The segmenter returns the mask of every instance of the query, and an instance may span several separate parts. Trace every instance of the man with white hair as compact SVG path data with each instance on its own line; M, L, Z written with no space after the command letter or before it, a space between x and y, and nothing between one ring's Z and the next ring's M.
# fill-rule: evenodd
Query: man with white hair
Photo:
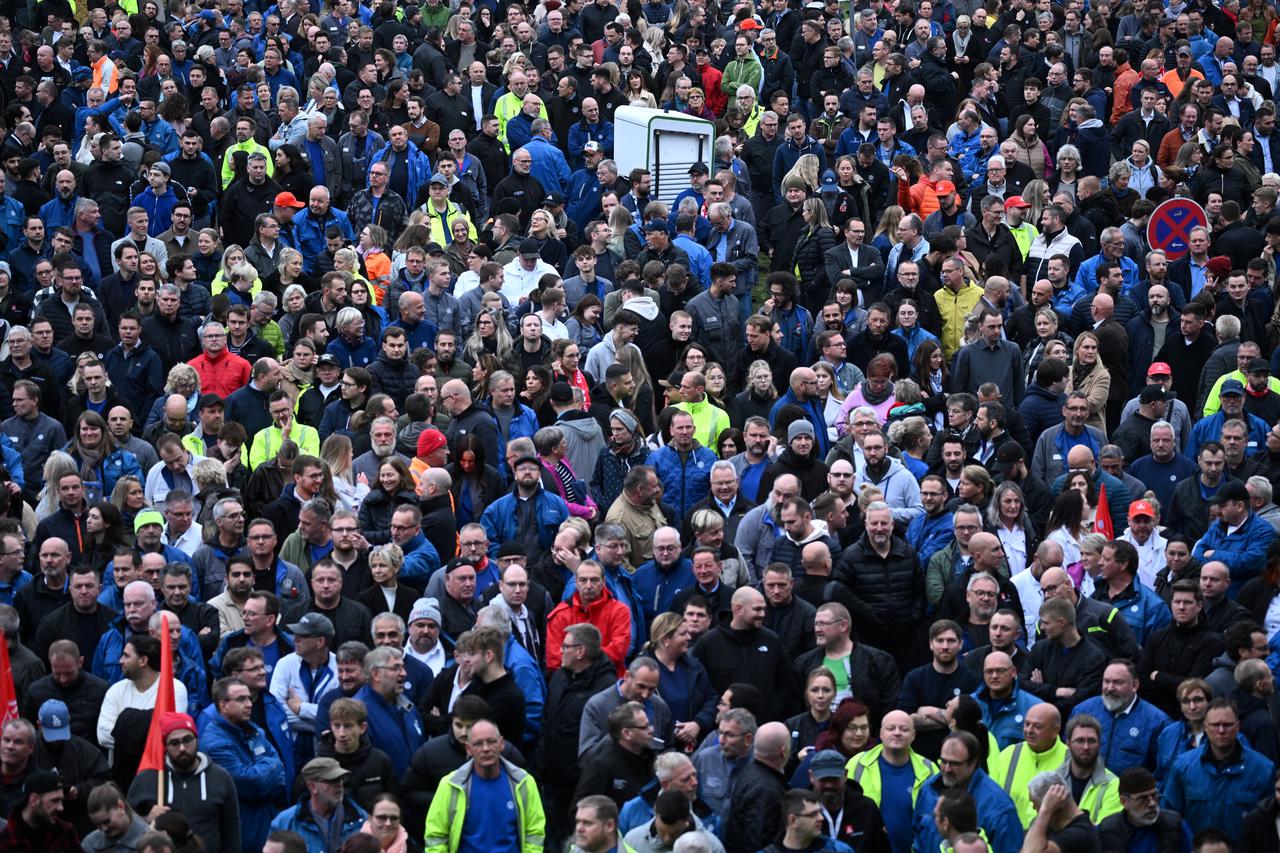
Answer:
M1099 845L1098 832L1088 814L1080 809L1062 778L1056 772L1046 771L1033 777L1028 786L1028 794L1037 813L1022 844L1023 853L1048 853L1052 850L1065 851L1083 849Z
M1280 533L1280 507L1273 502L1273 488L1270 481L1264 477L1255 475L1246 480L1246 487L1250 495L1250 506L1258 516L1269 523Z

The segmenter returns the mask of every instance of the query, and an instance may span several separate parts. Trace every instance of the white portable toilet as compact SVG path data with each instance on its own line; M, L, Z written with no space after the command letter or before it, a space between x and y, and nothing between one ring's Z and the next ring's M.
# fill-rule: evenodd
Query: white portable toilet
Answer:
M678 112L635 106L617 107L614 120L614 157L621 176L625 178L636 168L649 170L652 183L650 197L671 204L680 192L689 187L689 167L698 162L711 166L716 127L713 122Z

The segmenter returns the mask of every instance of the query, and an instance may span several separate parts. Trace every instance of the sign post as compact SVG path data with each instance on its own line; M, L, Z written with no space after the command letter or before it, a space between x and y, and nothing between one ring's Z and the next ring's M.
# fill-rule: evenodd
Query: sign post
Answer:
M1147 229L1147 240L1152 249L1162 249L1170 261L1180 259L1189 251L1188 238L1189 232L1196 227L1208 227L1207 214L1199 204L1188 198L1179 197L1165 200L1152 212Z

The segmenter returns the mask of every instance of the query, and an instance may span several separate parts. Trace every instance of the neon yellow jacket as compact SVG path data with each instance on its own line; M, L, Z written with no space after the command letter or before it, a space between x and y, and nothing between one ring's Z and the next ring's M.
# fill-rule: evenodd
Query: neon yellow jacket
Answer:
M451 201L446 201L446 210L442 213L436 210L429 201L423 209L424 213L423 221L430 229L430 241L438 244L443 247L448 246L452 241L451 225L454 221L461 219L467 222L469 238L473 241L477 240L477 231L465 210L459 205Z
M1055 740L1054 745L1044 753L1036 753L1024 742L1013 743L997 755L991 755L988 762L989 775L1013 800L1024 828L1029 827L1036 813L1027 793L1027 785L1034 776L1042 772L1056 771L1067 758L1067 746L1060 740Z
M1039 235L1038 229L1029 223L1024 222L1016 228L1009 228L1021 253L1024 262L1028 255L1030 246Z
M1078 804L1081 810L1088 814L1092 822L1096 825L1106 818L1121 811L1123 807L1119 798L1118 787L1118 777L1099 763L1094 770L1093 775L1081 796ZM1069 783L1070 761L1069 756L1056 771L1065 783Z
M251 471L264 462L275 458L283 442L282 431L273 425L257 432L252 441L248 464ZM301 453L320 456L320 443L317 431L312 427L300 423L295 420L291 432L291 440L298 444Z
M268 177L273 177L274 171L274 161L272 153L265 147L257 143L254 139L250 139L242 143L235 143L228 147L224 155L221 172L222 189L226 189L234 178L234 152L243 151L247 154L258 152L263 154L266 158L266 168Z
M424 837L424 853L456 853L460 848L474 761L468 761L453 773L441 779L426 818ZM518 830L521 853L542 853L545 841L545 815L539 792L532 776L504 759L499 759L511 785L518 818Z
M517 96L512 92L508 91L499 98L495 104L494 115L499 121L499 130L498 137L508 154L513 153L507 140L507 125L510 119L514 117L522 110L522 98ZM549 119L545 104L539 108L539 117L543 119Z
M945 357L949 360L962 345L964 332L965 318L983 296L983 289L968 281L958 293L945 286L935 291L934 296L943 324L941 342Z
M846 765L847 776L861 785L864 794L879 806L882 800L881 777L878 761L883 752L883 745L878 745L872 749L855 755ZM924 782L939 771L934 762L910 750L909 757L913 771L912 800L913 806Z
M729 416L724 410L716 407L705 396L702 401L697 403L681 402L674 407L690 414L695 422L695 439L705 447L715 449L718 435L730 426Z
M1248 378L1239 370L1234 370L1218 378L1207 396L1203 412L1204 416L1208 417L1217 413L1221 409L1220 398L1220 391L1223 383L1229 379L1239 380L1248 389ZM1268 389L1280 394L1280 379L1271 376L1268 380Z

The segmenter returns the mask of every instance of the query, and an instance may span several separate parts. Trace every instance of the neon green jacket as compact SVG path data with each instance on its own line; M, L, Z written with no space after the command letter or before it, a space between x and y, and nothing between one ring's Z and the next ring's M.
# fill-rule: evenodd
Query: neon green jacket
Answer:
M730 420L728 414L722 409L712 404L706 396L702 401L697 403L681 402L674 407L691 414L695 424L695 439L705 447L715 448L717 439L721 432L730 427Z
M460 848L474 761L468 761L456 771L441 780L434 796L426 819L424 837L424 853L456 853ZM518 817L518 834L522 853L542 853L545 841L545 815L539 792L532 776L504 759L499 759L511 784Z
M1234 370L1218 378L1207 396L1203 412L1204 416L1208 417L1217 413L1221 409L1220 398L1220 393L1223 383L1230 379L1238 380L1248 389L1248 379L1242 371ZM1271 376L1268 381L1268 389L1280 394L1280 379Z
M508 154L512 153L507 137L507 123L520 112L522 107L522 99L509 90L496 101L494 109L494 115L499 121L499 132L498 137ZM539 117L543 119L549 119L545 104L539 108Z
M234 178L233 159L234 152L243 151L247 154L258 152L263 154L266 158L266 166L268 178L273 177L274 171L274 162L272 153L265 147L257 143L254 139L251 138L243 143L235 143L228 147L224 155L221 172L222 190L226 189Z
M878 745L872 749L855 755L846 765L847 776L861 785L864 794L879 806L882 800L881 777L878 761L883 752L883 745ZM921 788L925 781L938 772L937 764L911 750L909 756L914 776L912 788L912 803L915 803Z
M256 433L253 438L249 456L249 468L253 470L262 463L275 458L283 442L282 431L273 425ZM299 447L301 453L320 456L320 443L317 431L312 427L302 424L295 420L291 432L291 438Z
M1027 785L1034 776L1042 772L1056 771L1067 758L1067 746L1060 740L1056 740L1053 746L1043 753L1036 753L1024 742L1012 743L997 755L989 757L989 775L1013 800L1024 828L1029 827L1036 813L1027 793Z

